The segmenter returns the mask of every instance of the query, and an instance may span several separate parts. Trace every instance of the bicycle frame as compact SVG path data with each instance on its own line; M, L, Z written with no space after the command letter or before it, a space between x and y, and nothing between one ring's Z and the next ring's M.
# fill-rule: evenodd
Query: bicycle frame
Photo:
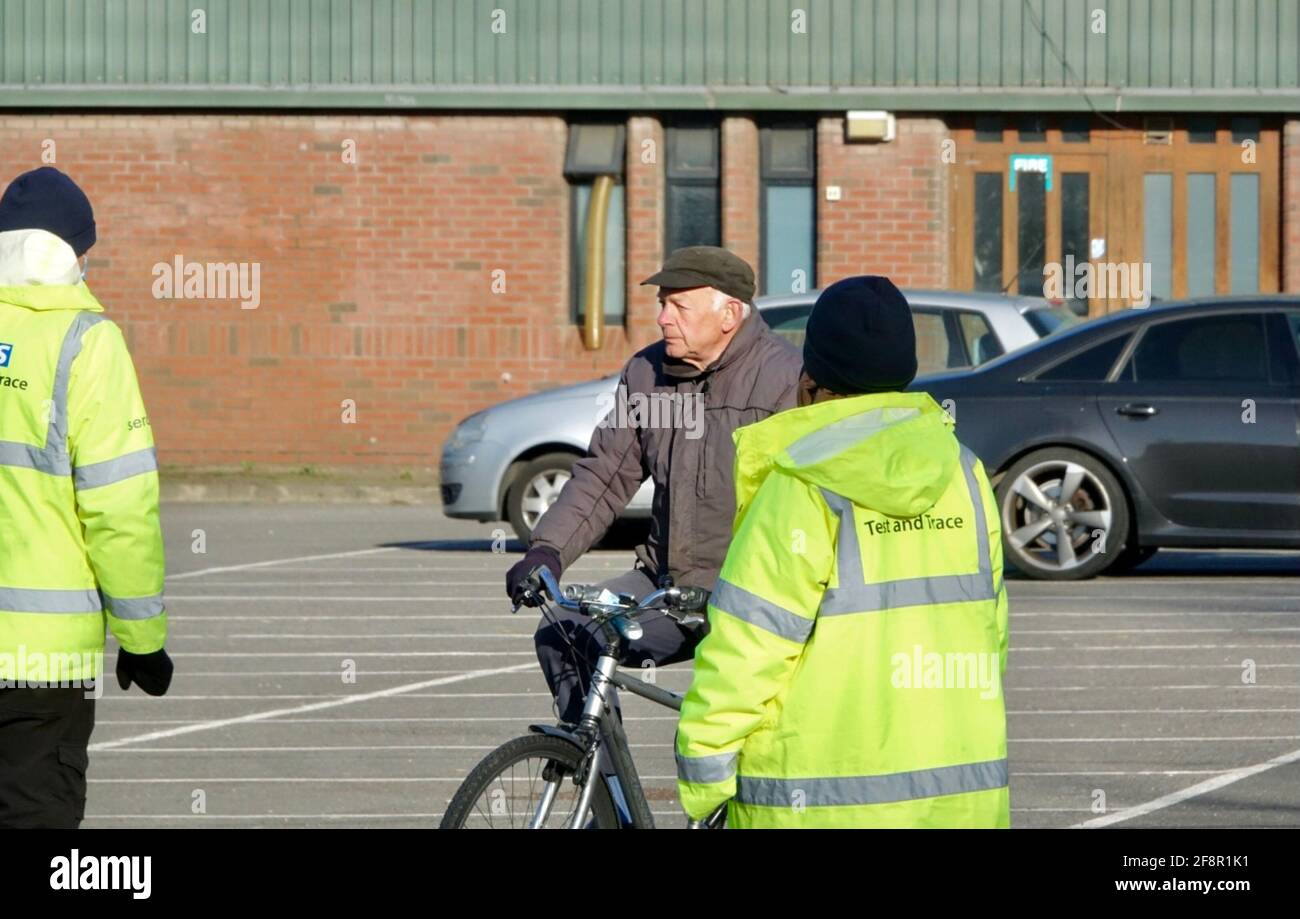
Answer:
M572 733L549 725L530 725L530 731L564 738L585 751L583 773L579 778L582 791L574 814L566 828L582 828L596 787L593 779L603 782L603 766L608 761L618 781L622 800L610 788L622 828L654 829L654 818L633 761L621 718L613 713L609 700L609 687L615 687L680 712L683 696L620 673L618 667L627 641L640 636L622 620L628 609L599 620L607 643L597 660L579 724ZM529 827L545 824L558 782L549 782ZM557 584L548 571L542 569L542 579L555 603L568 608L582 607L580 603L565 602ZM725 804L704 820L691 822L692 828L711 828L719 823L726 808ZM637 609L645 609L668 590L659 590L647 597ZM543 600L543 615L548 612Z

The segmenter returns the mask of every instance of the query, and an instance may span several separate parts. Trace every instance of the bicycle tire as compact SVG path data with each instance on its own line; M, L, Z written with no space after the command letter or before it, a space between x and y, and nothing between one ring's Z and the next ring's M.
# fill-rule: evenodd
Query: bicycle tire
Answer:
M522 828L515 822L522 817L525 825L530 814L502 814L484 810L479 804L494 783L514 766L529 759L543 759L557 767L565 776L560 786L574 789L574 803L568 809L570 813L576 805L577 789L568 778L579 768L584 752L573 744L559 738L537 734L531 734L511 740L490 753L474 767L451 799L440 825L441 829L463 829L477 815L486 817L490 828L504 829L508 827L495 825L492 817L507 816L511 818L511 828ZM620 825L608 787L598 776L592 776L597 783L591 801L592 821L586 825L599 829L618 829ZM565 818L554 826L564 826Z

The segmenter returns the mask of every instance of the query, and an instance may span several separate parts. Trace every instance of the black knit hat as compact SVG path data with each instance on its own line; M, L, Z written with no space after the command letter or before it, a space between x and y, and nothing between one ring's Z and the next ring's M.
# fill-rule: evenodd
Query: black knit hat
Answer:
M46 166L21 174L9 184L0 200L0 232L22 229L42 229L57 235L70 245L78 256L84 254L96 241L95 222L90 202L80 187L69 177L53 167Z
M916 376L917 366L915 333L911 311L902 293L887 278L878 276L858 276L840 280L821 291L807 323L803 352L804 370L818 385L841 395L849 395L902 390Z

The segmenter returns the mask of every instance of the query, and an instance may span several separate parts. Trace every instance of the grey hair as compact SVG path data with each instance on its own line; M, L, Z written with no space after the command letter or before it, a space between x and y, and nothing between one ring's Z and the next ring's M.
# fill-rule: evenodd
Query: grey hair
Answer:
M714 295L712 303L712 307L715 312L720 311L728 300L735 299L739 299L714 288ZM742 321L749 317L751 310L751 303L740 299L742 306L742 313L741 317Z

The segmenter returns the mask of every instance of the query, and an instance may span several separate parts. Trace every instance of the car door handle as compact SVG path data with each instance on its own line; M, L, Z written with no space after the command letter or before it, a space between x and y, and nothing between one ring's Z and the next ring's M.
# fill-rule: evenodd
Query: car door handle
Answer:
M1158 409L1152 405L1142 404L1127 403L1116 408L1116 412L1121 415L1142 417L1147 416L1153 416L1158 414Z

